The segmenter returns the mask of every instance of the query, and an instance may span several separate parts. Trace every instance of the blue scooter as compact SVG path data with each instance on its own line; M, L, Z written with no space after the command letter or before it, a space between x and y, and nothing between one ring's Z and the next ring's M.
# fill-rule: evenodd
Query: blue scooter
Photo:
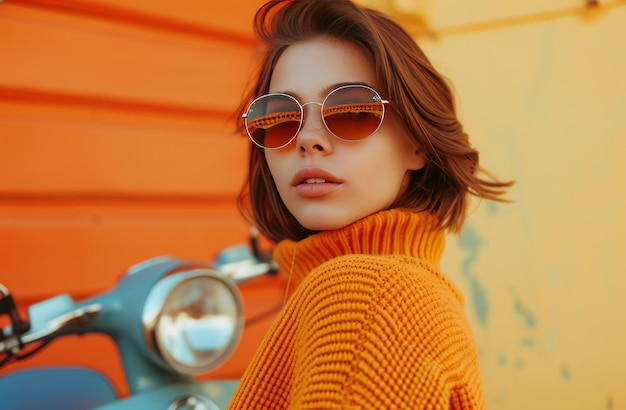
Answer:
M61 294L28 307L27 319L20 318L10 291L0 283L0 315L9 315L10 324L0 331L0 366L30 356L56 338L69 334L104 333L113 339L120 353L129 393L127 398L119 398L108 380L97 372L81 368L66 367L12 371L0 377L0 409L94 409L107 410L154 409L175 410L179 409L216 410L225 408L236 387L237 381L197 381L193 375L209 371L221 363L231 354L241 335L243 326L242 300L237 285L245 280L276 271L276 266L268 256L259 251L253 236L251 244L232 247L220 253L214 263L207 265L166 256L149 259L130 268L112 290L76 303L68 294Z

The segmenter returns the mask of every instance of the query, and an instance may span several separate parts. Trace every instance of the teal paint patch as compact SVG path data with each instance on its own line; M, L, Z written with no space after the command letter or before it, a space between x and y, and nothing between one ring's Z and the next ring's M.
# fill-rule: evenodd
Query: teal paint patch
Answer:
M515 300L515 309L517 313L521 316L524 322L527 326L532 328L536 326L536 322L535 318L522 304L519 300Z
M570 373L569 369L565 366L562 366L561 369L561 376L564 381L569 381L570 379Z
M476 261L481 244L481 242L474 228L470 225L466 225L463 229L460 236L459 241L459 246L463 249L468 250L468 254L463 262L462 267L462 271L467 277L472 276L471 271L471 265Z
M487 201L487 213L491 216L492 216L498 213L498 207L496 202L492 201Z
M481 324L486 325L488 320L489 304L487 294L485 290L480 283L475 277L471 276L470 279L472 299L474 310Z
M487 325L489 313L489 304L488 295L484 287L472 272L472 265L476 262L482 242L474 229L471 225L467 225L462 231L458 243L460 248L467 251L467 256L462 262L461 268L463 275L467 277L470 283L470 288L472 304L473 309L479 321L483 325Z
M523 347L530 348L534 347L535 343L534 340L527 338L521 340L521 346Z

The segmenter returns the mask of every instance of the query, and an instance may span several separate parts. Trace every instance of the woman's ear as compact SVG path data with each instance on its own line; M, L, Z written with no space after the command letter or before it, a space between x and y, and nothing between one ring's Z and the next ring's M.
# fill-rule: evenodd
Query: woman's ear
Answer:
M418 170L423 168L426 164L426 159L424 155L419 147L416 147L414 151L409 159L408 169L411 170Z

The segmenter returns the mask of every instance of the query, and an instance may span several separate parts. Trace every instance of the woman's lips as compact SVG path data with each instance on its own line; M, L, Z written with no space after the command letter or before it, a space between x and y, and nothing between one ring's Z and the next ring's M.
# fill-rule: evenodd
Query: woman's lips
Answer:
M292 180L292 185L297 194L306 198L315 198L325 196L338 188L343 183L340 179L327 171L317 168L306 168L297 173Z

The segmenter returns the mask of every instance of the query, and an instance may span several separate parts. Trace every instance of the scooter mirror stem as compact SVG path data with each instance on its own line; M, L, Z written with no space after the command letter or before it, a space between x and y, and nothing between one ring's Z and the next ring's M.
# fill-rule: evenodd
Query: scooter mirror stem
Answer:
M30 329L30 323L28 320L24 320L20 317L14 300L7 287L0 283L0 315L8 315L11 323L11 335L17 338L17 348L21 348L20 336ZM4 341L4 332L2 328L0 328L0 342ZM0 351L5 351L6 346L4 346Z

